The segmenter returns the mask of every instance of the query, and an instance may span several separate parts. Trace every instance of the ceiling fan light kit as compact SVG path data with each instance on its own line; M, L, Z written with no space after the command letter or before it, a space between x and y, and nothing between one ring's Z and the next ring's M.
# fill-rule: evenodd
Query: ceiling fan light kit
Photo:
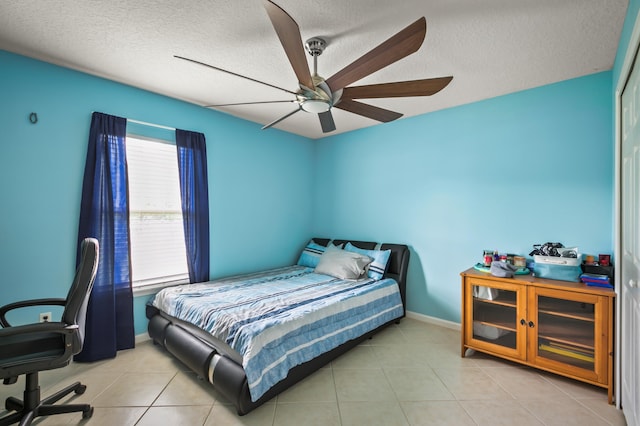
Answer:
M301 106L304 111L311 113L320 113L328 111L331 107L330 101L311 99L306 99L301 102Z
M429 96L438 92L448 85L453 77L446 77L359 86L347 86L417 51L423 43L426 33L426 19L422 17L341 70L326 80L317 74L317 59L324 51L327 45L326 40L319 37L310 38L303 44L299 28L294 19L285 11L270 0L263 0L263 4L288 59L298 80L299 90L295 92L201 62L176 55L177 59L182 59L293 94L296 99L291 101L270 101L212 105L207 107L263 103L292 102L298 103L298 108L264 126L263 130L271 127L301 110L310 113L318 114L322 132L327 133L336 129L331 111L333 107L381 122L388 122L400 118L402 114L355 100L395 97ZM309 70L305 50L313 59L313 76Z

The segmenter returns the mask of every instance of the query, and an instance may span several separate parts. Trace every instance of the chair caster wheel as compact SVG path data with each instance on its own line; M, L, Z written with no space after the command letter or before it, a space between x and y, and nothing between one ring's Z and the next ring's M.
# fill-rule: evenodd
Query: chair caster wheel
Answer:
M87 410L83 410L82 414L82 418L85 419L91 418L93 414L94 410L94 407L91 407Z
M22 410L24 406L22 401L17 399L18 398L10 397L6 399L5 404L5 409L8 411L20 411Z
M76 388L75 393L78 395L84 394L86 390L87 386L85 385L81 385Z

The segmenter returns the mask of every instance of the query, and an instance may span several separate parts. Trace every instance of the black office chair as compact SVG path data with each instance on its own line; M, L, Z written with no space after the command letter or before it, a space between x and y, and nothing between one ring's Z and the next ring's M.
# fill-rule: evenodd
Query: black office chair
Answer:
M39 299L16 302L0 307L0 353L0 376L4 384L15 384L19 375L26 375L26 380L23 401L13 397L6 398L5 407L7 411L17 411L0 418L0 426L10 425L18 422L22 425L30 425L35 417L82 411L82 418L91 418L94 409L88 404L80 404L52 405L70 393L83 394L87 386L77 382L41 401L38 379L38 372L67 366L74 355L82 349L84 337L85 320L88 301L94 282L98 265L99 253L99 244L95 238L86 238L81 244L81 260L66 299ZM15 326L11 326L6 319L6 313L14 309L42 305L57 305L64 306L61 322L45 322Z

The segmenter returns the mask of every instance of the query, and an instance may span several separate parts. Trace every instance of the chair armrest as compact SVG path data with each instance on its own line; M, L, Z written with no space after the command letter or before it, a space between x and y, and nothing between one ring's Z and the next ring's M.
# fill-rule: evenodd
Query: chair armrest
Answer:
M43 340L43 336L50 334L56 334L60 335L64 342L63 347L64 352L60 355L60 359L69 358L81 348L81 342L78 346L78 334L79 326L74 324L70 325L62 322L44 322L10 327L0 329L0 342L10 342L12 337L17 337L21 343L33 344L37 343L41 349L47 349L46 344ZM46 347L41 347L44 343Z
M7 312L20 308L35 306L51 306L55 305L60 306L64 306L66 303L66 299L56 298L44 298L42 299L34 299L16 302L5 305L0 308L0 325L3 327L11 327L11 324L7 321L5 316Z
M41 322L43 323L38 323L14 326L0 329L0 339L18 335L27 337L30 334L52 333L67 334L74 334L79 327L76 325L70 325L60 322Z

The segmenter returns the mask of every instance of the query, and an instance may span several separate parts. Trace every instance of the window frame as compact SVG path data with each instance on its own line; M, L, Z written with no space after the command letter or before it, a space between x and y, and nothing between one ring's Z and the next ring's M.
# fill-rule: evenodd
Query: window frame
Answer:
M134 269L132 243L132 234L130 230L129 234L130 244L131 277L132 291L134 296L141 296L154 294L164 288L190 283L188 271L188 266L186 248L186 242L184 246L185 261L184 265L187 270L183 273L157 278L147 278L134 281L135 274ZM127 132L125 142L125 146L127 150L127 167L129 170L129 153L127 143L131 138L142 142L155 143L172 146L174 148L176 157L176 166L178 181L178 193L180 198L179 177L179 170L177 170L177 148L175 140L168 140L163 138L147 136L131 132ZM129 197L128 210L129 225L131 230L131 178L130 173L127 173L128 197ZM180 210L182 221L182 211Z

